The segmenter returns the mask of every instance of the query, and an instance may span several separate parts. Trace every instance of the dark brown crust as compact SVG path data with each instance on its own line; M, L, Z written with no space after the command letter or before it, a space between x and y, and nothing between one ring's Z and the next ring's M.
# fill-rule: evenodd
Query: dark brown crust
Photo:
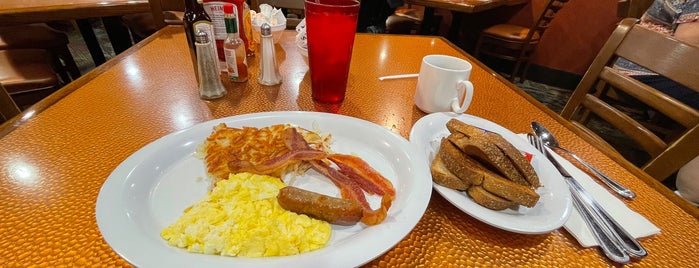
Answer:
M334 224L341 225L354 225L362 218L363 214L362 209L360 205L349 200L337 198L305 190L290 186L286 186L280 190L277 199L282 208L296 213L308 215L308 216Z
M505 177L518 184L526 186L530 186L529 182L523 177L510 159L494 144L484 135L468 137L460 133L453 133L448 137L451 142L462 151L487 166L492 166L501 173Z
M448 130L452 133L461 133L469 137L481 135L485 133L483 130L473 126L467 124L456 119L451 119L447 122L446 126Z
M524 177L532 187L537 188L541 186L537 175L534 169L531 165L529 161L523 156L519 150L501 136L497 134L493 133L486 133L485 135L499 148L503 151L505 155L509 158L517 169Z
M481 186L489 192L506 199L527 207L534 207L538 201L540 196L535 191L528 187L516 184L495 174L483 174L485 175Z
M503 210L512 207L516 205L515 203L506 199L502 198L487 191L480 186L473 186L468 189L468 193L474 201L484 207L494 210Z
M462 152L449 141L445 139L443 139L440 146L440 149L436 157L440 157L444 163L445 167L462 180L472 185L481 185L483 177L481 172L475 167L482 166L475 161L471 159Z

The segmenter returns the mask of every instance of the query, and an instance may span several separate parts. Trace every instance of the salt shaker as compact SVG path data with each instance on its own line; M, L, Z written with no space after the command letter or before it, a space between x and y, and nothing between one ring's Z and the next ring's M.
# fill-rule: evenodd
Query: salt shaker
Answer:
M260 69L258 82L263 85L276 85L282 82L281 76L279 72L276 60L276 56L274 43L272 35L271 26L267 23L263 23L260 30L261 42L260 40L261 46Z
M213 44L206 32L199 30L195 36L195 43L197 55L197 67L199 78L199 85L200 97L203 99L214 99L222 97L227 94L227 91L222 84L218 67L218 61L214 54Z

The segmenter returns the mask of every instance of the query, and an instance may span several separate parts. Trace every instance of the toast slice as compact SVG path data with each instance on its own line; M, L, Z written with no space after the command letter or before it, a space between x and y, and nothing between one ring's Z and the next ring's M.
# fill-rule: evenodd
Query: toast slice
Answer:
M448 138L455 146L468 155L473 158L488 166L492 166L505 177L518 184L525 186L530 186L529 182L524 177L515 166L511 159L505 155L503 151L490 141L488 137L484 135L480 135L468 137L461 133L452 133Z
M537 188L541 186L539 179L534 169L529 161L523 156L521 152L517 149L510 143L501 136L495 133L490 132L485 134L486 137L495 144L498 148L502 150L505 155L509 158L520 173L529 184L531 187Z
M512 207L516 205L515 203L509 200L502 198L487 191L480 186L476 186L474 185L468 189L468 193L471 198L477 203L482 206L494 210L503 210Z
M446 167L444 162L438 154L433 161L431 165L431 172L433 181L438 184L451 189L460 190L466 190L471 185L469 181L460 179Z
M501 177L493 173L484 173L483 181L481 187L482 187L489 192L508 200L527 207L532 207L536 205L540 197L534 190L529 187L520 185Z
M435 159L440 159L446 169L455 175L465 183L469 185L468 189L476 187L481 187L484 191L513 203L530 207L534 206L539 201L539 195L529 187L517 184L495 173L457 148L452 142L445 138L441 140L440 148ZM474 189L474 195L478 195L481 201L475 201L484 206L494 209L504 206L503 201L489 196L477 189ZM485 200L489 200L487 206ZM512 207L511 203L506 207ZM433 166L436 164L433 160Z
M456 119L450 119L446 124L447 129L452 133L461 133L469 137L482 135L488 131L484 130L465 123Z
M479 166L482 166L474 160L469 158L456 147L447 139L442 139L438 153L436 158L441 158L446 168L466 183L473 185L478 185L482 184L483 176Z

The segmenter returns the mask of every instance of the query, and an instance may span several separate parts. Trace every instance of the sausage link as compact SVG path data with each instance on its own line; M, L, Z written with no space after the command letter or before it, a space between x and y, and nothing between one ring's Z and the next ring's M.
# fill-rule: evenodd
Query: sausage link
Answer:
M317 219L326 221L332 224L343 225L352 225L358 222L363 215L361 206L354 202L345 199L337 198L313 192L290 186L286 186L280 190L277 199L282 208L300 214L304 214Z

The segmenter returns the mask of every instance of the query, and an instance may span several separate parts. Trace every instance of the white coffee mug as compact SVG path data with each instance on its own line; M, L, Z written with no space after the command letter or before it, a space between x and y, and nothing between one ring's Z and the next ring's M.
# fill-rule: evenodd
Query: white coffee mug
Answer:
M418 108L426 113L443 112L447 112L464 113L468 108L471 102L474 90L473 84L468 80L473 66L468 61L455 57L444 55L428 55L423 58L418 78L417 87L415 95L415 103Z

